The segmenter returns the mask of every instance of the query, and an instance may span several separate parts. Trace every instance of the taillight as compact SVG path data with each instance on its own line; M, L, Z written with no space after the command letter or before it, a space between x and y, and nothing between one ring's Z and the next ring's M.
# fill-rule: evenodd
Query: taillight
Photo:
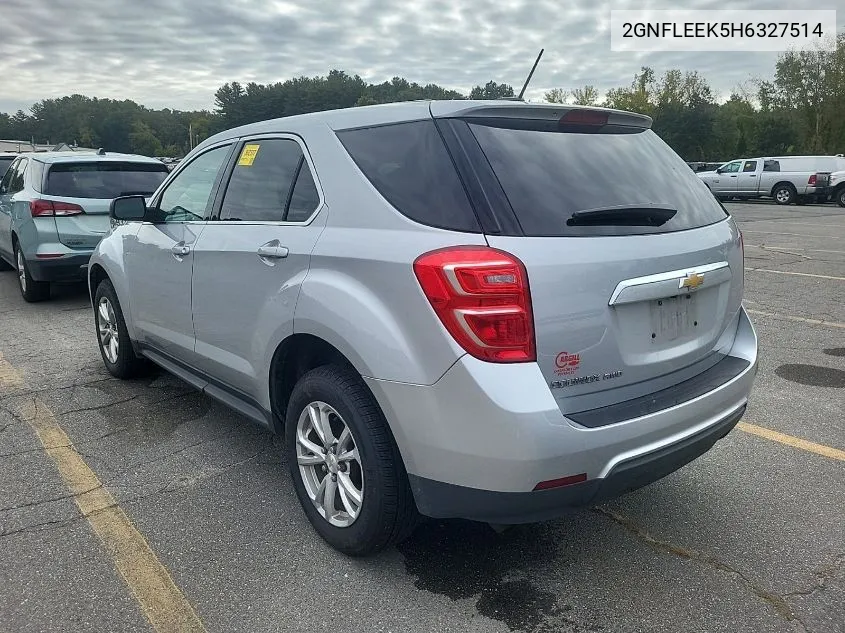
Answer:
M815 186L817 182L817 174L812 174L814 175L810 175L808 181L808 185L813 186Z
M501 363L534 361L536 357L532 310L526 270L522 262L511 254L485 246L461 246L441 249L421 255L413 264L414 271L423 291L443 325L456 341L470 354L482 360Z
M583 109L574 109L567 112L559 121L559 125L575 125L598 126L603 126L608 123L609 113L595 110Z
M78 205L66 202L37 199L30 201L30 211L32 217L55 216L67 216L78 215L84 213L84 209Z

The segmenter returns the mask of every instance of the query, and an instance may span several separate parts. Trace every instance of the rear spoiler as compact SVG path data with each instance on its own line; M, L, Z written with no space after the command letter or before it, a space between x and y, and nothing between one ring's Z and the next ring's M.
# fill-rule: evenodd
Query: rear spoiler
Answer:
M497 103L483 102L470 102L464 105L459 102L444 102L432 101L430 105L431 113L434 118L475 118L526 119L540 121L558 121L572 111L595 112L607 115L607 124L610 125L650 129L652 125L651 117L635 113L596 107L588 107L547 104L534 104L515 101L501 101Z

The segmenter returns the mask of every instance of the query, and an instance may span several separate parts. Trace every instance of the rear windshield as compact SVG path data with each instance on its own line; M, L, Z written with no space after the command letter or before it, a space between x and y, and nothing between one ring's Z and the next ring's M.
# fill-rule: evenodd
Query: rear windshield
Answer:
M170 172L164 164L121 162L104 162L62 163L52 165L48 173L45 193L49 195L70 197L108 199L129 195L151 195Z
M0 157L0 179L4 175L7 169L14 159L14 157Z
M614 133L579 133L506 128L488 124L469 123L470 127L499 180L525 234L532 236L623 235L670 232L700 227L726 219L727 213L707 187L675 152L650 130L633 131L629 129Z

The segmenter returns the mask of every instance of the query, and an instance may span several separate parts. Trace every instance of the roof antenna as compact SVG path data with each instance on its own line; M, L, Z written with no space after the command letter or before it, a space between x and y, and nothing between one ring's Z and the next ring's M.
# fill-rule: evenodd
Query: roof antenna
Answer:
M544 49L541 49L527 78L516 100L522 100L525 92L530 82L544 52Z

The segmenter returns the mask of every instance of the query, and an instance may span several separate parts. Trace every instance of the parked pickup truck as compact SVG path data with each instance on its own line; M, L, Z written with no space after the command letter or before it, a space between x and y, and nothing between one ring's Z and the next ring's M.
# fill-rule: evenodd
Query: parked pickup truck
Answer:
M830 173L827 177L828 181L826 190L827 194L826 198L836 202L841 207L845 207L845 170Z
M714 171L698 172L697 176L707 184L715 195L720 198L744 198L771 197L779 204L801 203L826 193L822 188L817 186L818 174L845 170L845 158L836 156L796 156L794 157L764 157L734 160L723 165Z

